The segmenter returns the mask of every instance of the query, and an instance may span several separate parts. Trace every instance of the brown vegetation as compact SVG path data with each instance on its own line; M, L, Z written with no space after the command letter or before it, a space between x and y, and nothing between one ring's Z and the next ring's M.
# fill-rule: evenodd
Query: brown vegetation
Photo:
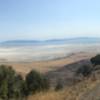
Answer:
M99 83L100 85L100 80L96 80L94 81L91 79L87 80L85 80L76 85L71 87L67 87L64 89L60 91L57 91L51 90L47 92L42 92L32 96L30 96L28 100L84 100L87 98L84 97L84 93L85 95L88 91L92 91ZM91 100L90 98L89 100ZM94 98L93 100L95 100Z

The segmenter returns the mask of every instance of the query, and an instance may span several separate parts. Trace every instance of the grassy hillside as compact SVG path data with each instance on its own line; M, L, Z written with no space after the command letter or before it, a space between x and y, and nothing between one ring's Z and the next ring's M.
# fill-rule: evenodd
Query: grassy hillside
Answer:
M2 83L0 86L1 86L0 91L1 89L1 98L13 98L8 96L8 93L12 93L14 94L14 98L18 98L18 96L15 94L17 93L21 94L19 97L20 98L24 100L24 98L27 100L100 100L100 61L100 55L92 58L92 60L90 59L86 59L80 60L76 62L72 63L74 60L74 58L71 62L71 64L68 64L57 69L44 74L41 73L34 70L34 69L27 73L24 78L22 77L21 76L21 81L20 83L20 78L17 79L19 81L16 81L16 78L17 73L14 70L11 70L12 68L9 69L9 66L1 66L1 74L0 76L4 75L3 79L1 76L2 81L0 82ZM14 86L14 88L9 84L11 81ZM13 92L10 92L10 89L12 88ZM13 71L16 73L13 75L12 74ZM15 75L15 77L11 78L10 76L13 76ZM2 87L3 89L5 91L2 91ZM11 88L8 88L8 86L11 87ZM3 99L3 100L7 100L8 99ZM20 100L21 99L16 99L16 100ZM56 86L60 86L60 88L58 87ZM2 84L5 83L7 84ZM14 79L15 81L13 81ZM5 70L2 70L3 69ZM9 99L10 100L12 99Z
M100 85L100 80L95 80L93 77L91 78L87 80L87 79L81 82L76 85L71 87L67 87L62 90L58 91L51 90L51 91L46 92L42 92L29 97L29 99L27 100L99 100L100 99L100 96L97 95L97 96L93 94L93 95L90 96L89 97L88 99L88 92L89 93L93 92L91 91L98 92L94 89L98 86L99 83ZM91 99L92 96L95 98L93 99ZM99 93L95 93L97 94ZM99 99L97 99L98 97Z

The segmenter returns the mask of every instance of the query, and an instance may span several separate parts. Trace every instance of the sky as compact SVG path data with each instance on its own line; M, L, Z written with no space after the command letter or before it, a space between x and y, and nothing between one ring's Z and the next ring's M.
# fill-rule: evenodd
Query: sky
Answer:
M100 0L0 0L0 40L14 40L18 39L37 40L43 40L52 39L65 38L84 37L100 37Z

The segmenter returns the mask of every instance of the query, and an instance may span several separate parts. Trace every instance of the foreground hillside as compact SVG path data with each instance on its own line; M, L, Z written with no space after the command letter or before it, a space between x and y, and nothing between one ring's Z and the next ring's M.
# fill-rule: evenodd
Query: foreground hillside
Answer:
M92 78L90 79L87 80L87 79L74 86L67 88L69 87L64 88L63 90L57 91L52 91L54 90L48 91L46 94L45 92L43 93L44 92L31 96L30 96L28 100L100 100L100 93L99 95L100 91L100 80L95 80Z
M5 75L4 75L1 70L1 77L3 74L5 78L3 78L2 82L4 83L5 81L5 84L2 84L3 88L5 89L3 93L1 90L1 92L3 96L2 98L9 98L8 93L12 93L8 91L10 91L10 88L7 87L13 85L9 85L9 82L13 84L14 86L15 87L11 89L15 91L13 95L18 98L19 97L15 94L17 93L22 94L18 96L24 99L23 96L29 100L99 100L100 98L100 94L99 96L100 90L100 55L97 56L95 60L95 57L91 60L90 61L92 54L83 53L79 53L77 54L73 54L71 55L67 58L61 59L57 59L53 61L44 62L40 62L34 63L39 66L38 67L36 66L30 67L22 66L16 67L19 65L15 66L11 66L17 71L14 75L12 75L12 71L10 67L10 70L9 67L10 66L5 66L6 68L8 67L8 69L6 69L3 71L7 70L8 74L5 73ZM18 78L20 74L24 76L24 78L20 76L21 78L21 82L16 80L16 76L18 72L18 74ZM22 73L25 71L25 68L30 70L26 70L26 73ZM14 76L15 74L15 77L13 78L12 79L9 77L12 76ZM39 74L35 71L41 72L41 74ZM26 63L23 65L27 65L30 63ZM9 74L9 71L11 71L11 75L10 75ZM94 68L94 63L94 61L96 65ZM7 63L5 64L9 64L11 63ZM22 65L22 63L19 64ZM5 68L3 67L2 67L0 68ZM20 85L21 87L21 88L19 87ZM19 99L18 99L16 100L21 100ZM18 80L20 79L19 77ZM16 81L11 81L14 80Z
M89 65L89 62L88 63L88 67L85 66L84 69L81 67L82 69L78 71L83 72L80 74L86 75L85 77L81 77L81 80L76 81L78 82L73 81L75 82L71 85L66 84L65 86L58 91L52 90L47 91L49 92L42 92L29 97L29 100L100 100L100 66L98 65L97 67L97 64L96 66ZM56 70L59 72L54 72L54 75L52 77L53 79L55 74L56 78L60 75L62 77L64 77L68 74L63 73L65 74L62 76L63 75L59 73L62 73L62 72L61 68L60 70ZM94 60L96 65L97 63L98 64L100 64L100 55L96 56L96 57L91 60ZM63 68L63 72L66 71L66 73L68 73L65 68L64 70ZM89 70L88 69L89 67L90 66L90 69L92 66L92 70ZM64 80L67 80L64 78L62 79L64 79L63 82L64 84ZM72 77L75 78L75 77L76 76ZM68 78L67 81L69 81ZM77 65L78 67L78 62ZM83 65L84 67L84 62ZM93 61L92 63L94 63ZM68 66L67 67L68 69ZM76 69L76 66L75 67ZM90 71L90 72L88 72L89 71ZM90 73L91 72L93 72L91 73Z

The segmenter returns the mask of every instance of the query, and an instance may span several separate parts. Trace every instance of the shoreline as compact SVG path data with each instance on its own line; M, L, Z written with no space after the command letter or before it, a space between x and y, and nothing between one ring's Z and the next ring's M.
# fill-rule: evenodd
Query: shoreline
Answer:
M34 69L42 73L46 73L50 71L56 70L66 65L71 64L77 62L81 60L89 59L97 54L82 52L78 52L80 53L73 53L70 55L66 57L52 60L46 61L39 61L25 62L0 62L1 66L2 64L12 66L17 72L22 74L23 76L27 74L30 70Z

